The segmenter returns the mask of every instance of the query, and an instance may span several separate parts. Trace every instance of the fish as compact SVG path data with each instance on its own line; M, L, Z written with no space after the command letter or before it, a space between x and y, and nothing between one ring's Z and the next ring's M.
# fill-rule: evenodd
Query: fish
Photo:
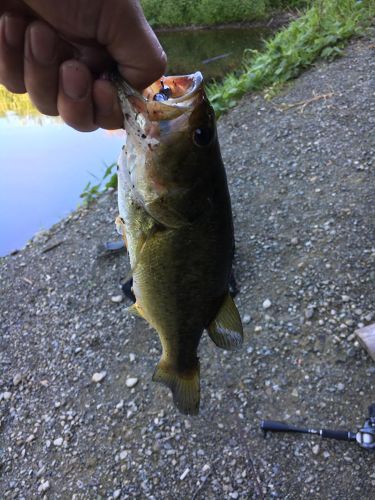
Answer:
M122 236L129 255L135 302L127 311L146 320L158 333L162 348L162 355L153 375L153 381L162 383L171 390L175 405L182 414L198 415L200 402L200 365L198 355L199 342L205 330L216 345L224 349L239 348L244 340L240 315L228 290L234 250L234 235L230 197L216 129L215 115L205 92L202 73L197 72L188 75L162 77L140 93L122 79L114 77L123 113L126 138L118 163L118 199L119 215L116 220L117 230Z

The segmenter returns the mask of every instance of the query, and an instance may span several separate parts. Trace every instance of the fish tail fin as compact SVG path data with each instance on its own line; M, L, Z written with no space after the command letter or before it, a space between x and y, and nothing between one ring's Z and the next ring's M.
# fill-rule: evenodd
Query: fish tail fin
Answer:
M157 366L152 379L153 381L161 383L166 386L172 391L174 403L182 414L197 415L199 411L200 395L200 377L199 360L197 359L195 366L183 372L179 372L171 365L162 358Z

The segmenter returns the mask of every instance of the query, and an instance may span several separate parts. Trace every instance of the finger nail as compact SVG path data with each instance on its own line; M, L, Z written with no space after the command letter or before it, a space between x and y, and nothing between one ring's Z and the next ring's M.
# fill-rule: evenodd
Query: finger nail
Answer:
M23 20L17 18L10 15L5 14L2 19L2 21L4 24L4 32L5 40L8 46L12 48L19 48L23 46L24 42L24 36L25 24Z
M54 33L48 27L38 24L30 27L28 43L29 43L30 47L31 54L35 61L41 65L49 65L55 60L56 54L56 38Z
M89 91L90 85L87 75L83 72L78 64L73 62L67 62L62 65L61 70L61 82L63 90L67 97L74 100L80 100L86 97Z

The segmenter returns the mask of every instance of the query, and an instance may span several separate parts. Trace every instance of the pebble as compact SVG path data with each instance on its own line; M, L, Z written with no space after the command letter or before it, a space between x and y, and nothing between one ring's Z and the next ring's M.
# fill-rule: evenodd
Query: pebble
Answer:
M22 374L20 373L18 373L14 375L13 380L13 384L14 386L18 386L22 380Z
M6 401L10 399L12 395L11 392L7 391L6 391L0 394L0 400L4 400Z
M308 307L307 309L306 307L304 314L306 319L311 319L314 315L314 308L310 307Z
M114 499L116 499L120 497L121 493L121 489L118 489L114 491L112 496L113 496Z
M121 303L123 300L123 295L119 295L121 294L117 295L111 296L111 301L115 303Z
M129 388L133 388L138 382L138 378L134 377L128 377L126 381L126 386Z
M189 468L186 468L182 474L181 473L180 479L181 481L185 479L188 474L190 470Z
M320 450L320 447L318 443L316 446L315 444L312 448L312 451L314 455L318 455Z
M38 488L38 492L40 493L44 493L45 492L50 488L50 484L48 480L43 482L42 482Z
M129 358L130 362L134 362L136 357L134 353L129 353Z
M57 438L53 441L53 443L56 447L57 446L61 446L63 443L63 438L61 437Z
M337 390L342 391L345 389L345 385L344 384L340 382L340 383L337 384Z
M128 454L129 453L125 450L124 450L120 452L119 455L120 460L125 460Z
M251 320L251 316L249 314L245 314L242 319L242 321L245 325L246 324L250 323Z
M93 382L98 383L100 382L106 377L107 373L106 371L100 371L102 372L97 372L93 374L92 379Z
M263 309L269 309L271 307L272 303L270 300L271 299L266 298L268 299L265 299L262 305Z

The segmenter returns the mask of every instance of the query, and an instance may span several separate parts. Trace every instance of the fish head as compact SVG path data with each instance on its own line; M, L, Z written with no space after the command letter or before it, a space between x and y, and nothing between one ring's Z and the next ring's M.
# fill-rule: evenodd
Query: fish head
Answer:
M204 90L202 73L198 72L190 75L163 77L144 90L142 94L128 88L126 98L122 102L125 119L124 123L133 154L137 159L133 177L138 191L142 191L144 197L156 196L180 189L188 189L197 183L204 184L210 177L220 154L217 137L215 115Z

